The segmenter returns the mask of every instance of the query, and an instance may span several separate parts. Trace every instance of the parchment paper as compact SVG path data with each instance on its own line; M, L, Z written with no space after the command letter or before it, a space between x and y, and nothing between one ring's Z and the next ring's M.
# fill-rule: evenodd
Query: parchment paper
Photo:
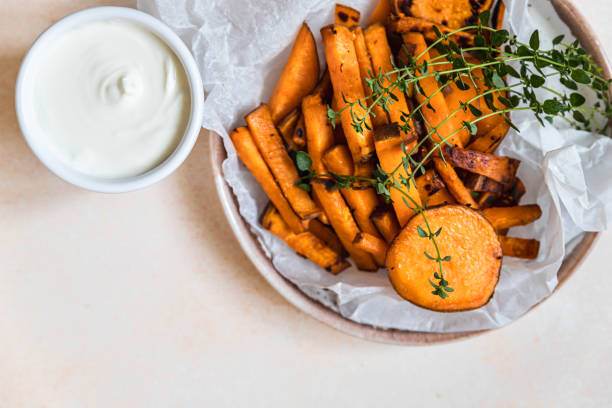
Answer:
M543 217L532 225L513 229L509 235L541 240L541 251L537 260L527 261L505 257L500 279L493 299L484 307L473 311L445 314L425 310L401 299L392 289L385 272L365 273L352 268L333 276L297 255L278 238L260 227L257 221L268 199L238 159L227 132L244 123L243 116L269 97L302 21L307 21L317 38L322 65L323 59L319 28L332 22L334 1L327 0L138 0L138 8L161 19L177 32L191 49L200 68L207 97L204 108L204 127L223 136L228 157L223 166L224 175L238 199L241 212L281 273L307 293L352 320L379 327L438 332L466 331L500 327L515 319L552 292L557 284L557 272L566 253L585 231L600 231L606 228L612 213L612 184L609 179L612 169L612 142L607 138L558 126L541 126L529 112L512 116L522 132L511 131L499 148L499 153L522 160L518 175L525 182L527 193L521 203L538 203L543 209ZM542 47L549 47L551 39L562 33L573 39L548 2L541 0L509 0L504 26L526 43L534 28L540 28ZM366 22L376 2L372 0L343 0L342 2L362 11Z

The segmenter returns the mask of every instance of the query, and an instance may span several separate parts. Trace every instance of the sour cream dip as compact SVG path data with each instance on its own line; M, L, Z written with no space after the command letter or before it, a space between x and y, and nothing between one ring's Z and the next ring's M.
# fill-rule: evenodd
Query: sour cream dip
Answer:
M50 151L69 167L88 176L109 179L131 177L143 174L160 164L174 151L185 133L191 108L189 83L183 66L173 51L156 34L135 22L118 19L109 19L84 23L64 33L52 43L41 57L34 76L33 97L33 113Z

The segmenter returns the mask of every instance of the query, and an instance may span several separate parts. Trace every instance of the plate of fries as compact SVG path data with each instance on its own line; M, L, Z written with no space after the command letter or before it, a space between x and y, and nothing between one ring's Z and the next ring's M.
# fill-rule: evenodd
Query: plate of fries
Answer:
M382 0L367 22L358 10L336 3L333 23L320 28L324 48L318 50L311 28L305 22L298 32L289 55L270 98L246 115L245 124L228 133L237 155L270 200L258 223L299 255L335 276L353 265L364 273L385 269L389 284L402 300L429 311L453 313L483 308L494 295L504 259L535 260L542 249L536 237L517 237L511 228L527 225L542 217L542 209L534 202L525 202L526 184L517 175L521 162L496 150L510 129L518 129L510 113L528 109L543 124L567 117L577 129L603 133L585 113L585 99L577 89L586 85L598 101L589 111L610 118L609 67L588 24L567 0L550 1L580 43L566 45L561 36L552 41L561 50L541 48L537 30L524 44L503 29L504 3L491 1ZM390 343L421 344L449 341L475 335L485 330L440 333L378 328L345 318L338 311L311 298L278 271L239 212L239 206L223 175L222 164L227 154L220 137L212 135L211 154L217 187L230 224L248 256L269 283L299 309L338 329L361 338ZM598 233L586 232L565 258L557 274L559 285L566 280L587 254ZM568 89L568 97L540 97L551 70ZM323 53L325 65L321 65L319 55Z

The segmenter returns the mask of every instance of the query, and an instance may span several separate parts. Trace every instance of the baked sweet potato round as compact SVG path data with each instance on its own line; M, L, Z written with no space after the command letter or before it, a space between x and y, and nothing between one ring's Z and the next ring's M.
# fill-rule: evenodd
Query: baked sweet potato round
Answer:
M420 236L427 230L422 216L417 214L410 219L393 242L388 252L386 262L392 285L401 297L417 305L430 310L448 312L468 310L478 308L486 304L494 293L502 263L502 248L495 229L479 212L460 205L445 205L425 210L425 215L433 233L442 228L436 240L442 258L450 256L450 261L443 261L444 277L454 291L445 299L433 294L433 288L430 281L439 282L433 276L438 270L438 263L426 257L425 253L435 257L436 251L432 241L427 237ZM419 225L423 231L419 234Z

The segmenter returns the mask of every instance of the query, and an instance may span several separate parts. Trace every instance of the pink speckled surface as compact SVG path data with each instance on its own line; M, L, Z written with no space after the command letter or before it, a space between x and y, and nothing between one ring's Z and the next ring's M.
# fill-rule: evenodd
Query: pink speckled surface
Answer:
M426 348L401 348L360 341L327 327L293 308L260 277L238 246L223 215L211 177L207 136L203 134L187 162L172 176L148 190L112 197L78 190L53 176L29 151L17 127L13 105L14 84L21 59L37 34L58 18L74 10L95 5L131 5L131 1L3 0L0 5L0 407L57 407L330 406L445 406L530 407L534 406L601 407L612 405L608 376L612 370L612 297L608 296L612 281L607 253L612 245L612 233L603 234L590 257L554 297L509 327L463 342ZM575 0L612 55L612 3L608 0Z

